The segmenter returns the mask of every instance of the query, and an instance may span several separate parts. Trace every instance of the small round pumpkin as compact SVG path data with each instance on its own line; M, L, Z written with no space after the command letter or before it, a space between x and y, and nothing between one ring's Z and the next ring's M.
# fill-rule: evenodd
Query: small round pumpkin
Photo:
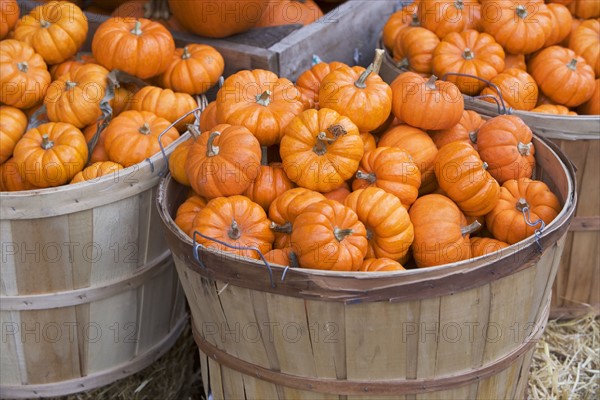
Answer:
M567 7L561 4L555 3L546 4L550 13L552 29L550 30L550 34L546 39L544 47L548 47L554 45L559 44L570 34L573 17Z
M10 158L5 162L0 164L0 191L4 191L11 192L16 191L33 190L40 189L26 180L25 177L24 165L16 162L14 158Z
M583 0L573 0L569 5L569 9L573 15L583 19L596 18L600 17L600 3L595 1Z
M15 162L24 167L24 178L31 184L41 188L54 187L67 183L79 172L84 168L88 157L88 147L83 133L71 124L59 122L50 122L28 130L17 144L13 152Z
M400 124L393 127L386 131L379 141L378 146L383 147L394 147L406 150L411 156L414 162L417 166L421 174L421 184L419 190L420 195L426 194L433 191L437 188L437 184L434 171L434 164L438 151L437 147L429 135L422 130L405 124Z
M426 130L432 130L449 129L460 121L464 108L464 99L458 87L450 82L437 80L435 76L426 79L413 72L406 72L399 75L392 83L392 110L396 118L411 126ZM435 118L430 117L435 114Z
M205 236L196 235L197 242L208 248L220 250L240 256L256 259L260 258L259 253L255 251L233 249L206 238L213 238L233 246L244 247L256 247L264 254L271 250L274 236L269 227L270 224L264 210L245 196L235 195L228 197L218 197L211 200L198 212L194 220L190 231L193 238L195 230Z
M405 268L398 262L394 260L387 258L366 258L363 262L359 271L364 272L381 272L394 271L405 270Z
M85 41L88 33L88 21L86 16L78 6L70 2L58 1L51 1L36 7L28 14L20 19L15 28L14 39L30 44L43 58L47 64L58 64L75 55Z
M485 87L486 83L478 79L467 77L449 75L445 78L446 74L457 73L475 76L485 80L490 80L500 73L505 67L504 59L505 55L503 48L488 34L470 29L459 33L455 32L447 34L435 49L432 64L434 74L457 85L461 92L472 96L477 94Z
M600 115L600 79L596 79L595 84L595 90L593 95L590 100L583 104L577 109L579 114L586 115Z
M258 141L246 127L220 124L211 129L202 133L190 148L185 165L186 173L192 187L199 195L208 199L224 196L241 195L257 177L260 166L261 154L261 149Z
M302 187L299 187L288 190L275 198L269 207L268 214L271 223L270 227L273 231L275 236L274 245L275 248L285 248L290 246L290 237L295 219L307 207L312 204L326 199L322 194Z
M297 24L307 25L316 21L324 15L319 6L314 0L282 0L275 2L270 2L268 7L264 11L261 17L255 27L271 27L284 25Z
M243 70L228 77L217 95L217 122L245 126L255 135L262 146L270 146L280 142L283 130L295 116L304 111L306 106L299 91L289 79L279 78L275 73L257 68L256 70Z
M148 111L153 113L158 116L163 118L172 123L188 112L197 108L197 104L193 97L186 93L182 93L174 92L169 89L164 89L154 86L145 86L135 93L128 102L128 110ZM181 133L187 129L187 124L193 123L195 116L191 114L174 126Z
M511 107L517 110L521 110L528 111L536 107L538 96L538 85L531 75L524 70L516 68L506 69L489 81L499 89L506 106ZM481 91L480 95L492 96L498 98L497 91L493 88L488 86ZM492 99L483 98L487 101L494 102Z
M169 127L170 122L150 112L129 110L122 113L111 121L104 132L105 136L104 146L109 159L122 165L128 167L138 163L152 156L160 151L158 136ZM177 139L179 135L176 129L170 127L160 140L164 148Z
M360 160L363 155L363 143L356 126L349 118L339 114L335 111L327 108L322 108L318 110L312 109L306 110L292 120L285 129L280 146L280 153L284 169L288 177L299 186L321 192L328 192L341 186L356 173Z
M369 187L356 190L347 197L344 204L356 212L359 220L365 225L367 238L369 243L366 258L376 257L374 258L384 257L403 262L407 260L409 250L414 238L414 231L412 223L404 206L397 197L377 187Z
M211 101L213 102L208 103L200 115L199 122L200 131L204 131L212 129L214 126L218 125L217 121L216 112L216 101Z
M431 74L433 70L433 60L434 52L440 43L440 39L431 31L422 27L407 27L399 32L392 50L393 58L398 68L415 72L421 74Z
M469 259L471 255L469 235L474 226L467 225L465 216L453 201L447 197L439 194L429 194L420 198L414 203L409 212L410 219L413 223L415 237L412 246L412 254L416 264L420 268L447 264Z
M194 220L201 209L205 207L207 203L205 199L197 195L192 195L183 202L177 209L176 216L174 221L177 226L189 236L192 237L193 235L193 231L192 229Z
M366 69L358 66L352 67L341 67L332 71L323 78L319 92L319 107L332 109L352 119L360 131L370 131L377 128L386 121L390 114L392 102L392 93L389 86L378 74L384 55L384 50L377 49L373 63Z
M453 200L465 215L472 216L483 216L493 209L499 198L500 187L497 181L491 176L476 150L469 144L462 142L452 142L442 147L437 154L435 165L435 172L437 180L441 188L449 198Z
M420 26L418 15L418 5L414 3L410 4L407 4L397 11L390 15L383 28L382 35L383 42L386 48L390 50L393 48L397 37L401 30L407 27Z
M309 69L305 71L297 78L296 85L302 96L308 103L309 107L319 109L319 91L322 81L331 71L347 65L345 63L334 61L335 62L328 63L320 62L314 65Z
M0 164L8 160L12 156L14 148L16 144L26 131L28 121L26 116L20 109L9 106L0 105Z
M600 78L600 19L588 19L590 20L583 21L573 32L569 41L568 47L574 51L578 55L582 57L594 70L596 78Z
M568 109L567 107L561 105L551 104L542 104L529 111L546 114L565 115L577 115L577 113Z
M533 180L526 178L522 178L518 180L508 180L501 186L500 199L496 206L486 217L486 225L496 239L512 245L534 234L534 230L541 226L534 227L527 225L523 211L526 207L529 211L529 220L533 223L540 219L547 225L557 216L561 209L560 202L544 182Z
M526 61L525 59L525 55L521 54L505 54L505 66L504 70L506 70L512 68L517 68L526 71L527 69Z
M274 264L284 266L290 266L291 263L290 256L293 252L292 248L288 247L289 248L278 249L274 249L263 255L269 264Z
M296 186L286 175L282 164L278 162L273 162L268 165L261 165L256 178L245 191L244 194L253 201L268 211L270 206L274 199L288 190Z
M477 149L477 137L479 129L483 124L485 122L477 112L470 110L465 110L459 123L449 129L429 132L429 134L438 149L449 143L457 141L465 142L466 143Z
M474 24L473 15L475 8L479 9L479 5L477 0L421 0L419 12L422 26L435 33L440 39L444 39L448 34L462 32L469 28Z
M402 203L402 205L408 209L418 196L419 189L421 182L421 174L413 159L407 151L396 147L379 147L373 151L366 153L361 160L355 179L352 184L353 190L356 190L371 187L377 187L397 197Z
M533 57L529 62L528 67L528 71L538 84L540 90L549 98L559 104L569 107L575 107L589 100L593 94L595 76L592 67L581 57L575 54L572 50L558 46L551 46L542 50ZM568 85L564 83L568 81Z
M85 168L74 176L70 183L71 184L87 181L91 181L106 175L115 174L115 180L119 179L118 178L118 171L123 169L123 166L117 163L110 161L106 161L102 162L97 162L92 164Z
M92 56L84 55L78 52L76 55L66 60L61 63L50 66L49 71L51 75L53 81L56 80L68 72L73 72L77 69L86 64L92 63L96 63L94 58Z
M191 136L188 140L178 145L172 152L168 160L168 168L173 178L179 183L186 186L191 186L189 179L186 172L185 166L188 154L191 147L201 134L197 127L191 124L188 129Z
M204 93L216 84L219 78L223 74L224 68L224 61L222 55L213 47L208 45L192 43L182 48L176 49L171 62L166 69L157 79L161 86L175 91L194 95Z
M67 122L81 129L97 121L102 114L100 104L104 97L107 86L107 76L109 71L97 64L86 64L72 72L68 72L53 82L48 89L44 102L50 121L59 122Z
M97 61L109 70L118 69L143 79L151 78L165 71L171 62L175 49L174 39L169 31L162 24L143 18L113 18L106 19L97 29L92 40L92 52Z
M510 179L531 178L535 164L535 148L532 142L532 131L523 121L520 117L512 115L499 115L488 120L481 126L478 135L478 150L482 160L487 163L489 173L501 184Z
M0 40L4 39L10 31L12 31L16 24L19 19L20 11L19 3L15 0L0 0Z
M375 138L371 133L367 132L362 132L361 131L360 136L363 142L364 153L374 150L377 146L377 143Z
M351 209L333 200L324 200L307 206L296 218L294 222L291 237L291 242L298 250L298 260L301 267L305 268L344 271L355 271L359 270L367 253L368 245L365 226L359 220L355 212Z
M0 102L12 106L22 109L31 108L42 101L52 78L42 57L34 51L33 47L23 42L11 39L0 41L0 92Z
M470 240L471 249L472 257L486 256L509 246L507 243L492 238L476 237L471 237Z

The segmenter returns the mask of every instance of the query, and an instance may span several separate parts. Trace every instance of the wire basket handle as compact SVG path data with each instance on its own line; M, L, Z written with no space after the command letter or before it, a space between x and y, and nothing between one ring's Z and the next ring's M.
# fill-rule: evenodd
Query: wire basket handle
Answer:
M446 81L448 76L455 76L476 79L485 83L496 91L499 99L499 105L498 103L498 99L495 100L498 105L498 114L512 114L512 107L507 107L500 90L498 86L488 80L474 75L461 73L452 72L448 72L442 76L442 80ZM491 98L494 96L486 95L481 96L473 96L470 98Z

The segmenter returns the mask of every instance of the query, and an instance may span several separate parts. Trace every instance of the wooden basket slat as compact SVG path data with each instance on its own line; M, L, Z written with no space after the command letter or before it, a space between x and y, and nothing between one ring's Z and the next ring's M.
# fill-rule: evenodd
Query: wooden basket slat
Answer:
M223 381L223 391L225 399L240 399L244 398L244 387L243 378L242 374L238 372L228 368L224 366L221 366L221 374Z
M264 364L270 368L276 370L280 370L280 366L277 352L274 341L270 337L268 332L271 320L268 309L268 302L267 293L255 291L250 292L254 316L259 327L264 327L266 331L262 338L262 344L266 357L268 361ZM258 359L260 363L262 355Z
M73 268L72 269L73 288L76 289L88 287L91 285L91 278L94 258L87 256L83 249L83 244L93 243L93 232L90 228L93 224L93 210L84 210L68 215L68 226L69 238L72 243L78 244L77 247L69 256L72 261Z
M210 390L214 399L225 399L224 392L223 384L223 379L221 371L221 365L212 359L210 357L208 361L209 366L209 370Z
M0 275L0 295L14 295L18 294L16 256L9 253L9 244L16 244L15 240L13 239L11 227L11 221L0 220L0 236L3 242L2 254L0 255L2 264L2 272Z
M90 303L75 305L76 319L78 324L77 331L77 341L78 347L80 368L82 376L86 376L90 375L89 365L90 353L90 341L86 339L90 336L86 335L84 329L90 325Z
M5 333L2 344L2 357L0 357L0 382L11 384L19 384L27 379L27 370L24 364L25 358L23 355L23 341L21 340L20 331L21 322L20 313L12 311L0 311L0 323ZM11 333L15 331L19 332L16 335Z

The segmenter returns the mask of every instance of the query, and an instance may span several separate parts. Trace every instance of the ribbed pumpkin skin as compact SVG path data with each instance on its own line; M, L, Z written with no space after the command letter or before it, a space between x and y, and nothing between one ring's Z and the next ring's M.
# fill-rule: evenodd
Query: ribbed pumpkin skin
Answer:
M570 33L573 19L572 15L566 6L556 3L551 3L546 5L550 13L552 28L549 35L546 39L544 47L548 47L552 45L560 44Z
M465 110L461 118L460 122L450 129L428 132L438 149L449 143L456 141L462 141L472 146L477 150L477 136L479 128L483 125L484 121L477 112L470 110Z
M434 33L427 29L420 27L409 27L402 30L398 35L394 44L393 51L393 58L399 68L422 74L431 74L433 70L433 58L435 49L439 46L440 40Z
M387 20L383 28L382 35L383 43L387 49L392 49L396 38L402 29L411 26L419 26L420 24L418 20L418 5L414 3L405 6L401 9L393 13Z
M211 130L214 126L218 125L216 115L216 103L217 102L213 101L208 104L202 112L201 111L199 125L201 132L203 132L207 130Z
M582 105L577 109L580 114L589 115L600 115L600 79L596 79L595 84L595 90L592 98Z
M12 106L22 109L31 108L43 100L51 81L51 77L46 64L41 56L28 44L11 39L0 41L0 84L3 90L0 91L0 102Z
M402 262L406 261L410 247L414 239L414 231L412 223L405 208L397 198L381 189L373 187L356 190L347 197L344 204L356 212L360 221L365 224L369 245L366 258L378 258L383 257Z
M256 247L264 254L271 250L274 236L269 227L269 221L264 211L260 206L244 196L235 195L228 197L220 197L210 200L197 214L192 224L191 232L197 231L205 236L196 235L197 242L211 249L216 249L237 255L255 259L260 259L259 253L251 250L237 250L220 244L205 237L213 238L233 246Z
M298 24L307 25L316 21L324 15L317 3L313 0L281 0L269 4L256 26L257 27L269 27L293 24Z
M9 106L0 105L0 165L11 157L16 144L26 131L28 121L26 116L20 109Z
M103 162L96 162L85 168L80 172L74 176L70 183L71 184L87 181L95 180L96 179L109 174L115 174L115 181L119 179L118 176L118 171L123 169L123 166L117 163L110 161Z
M293 182L287 177L283 168L282 163L276 162L267 165L261 165L256 178L245 191L244 194L268 212L270 205L273 201L277 197L295 186Z
M561 105L549 104L542 104L529 111L547 114L564 115L577 115L577 113L569 110L567 107Z
M197 108L197 104L193 97L186 93L182 93L174 92L169 89L164 89L153 86L146 86L135 93L128 102L128 109L139 111L148 111L153 113L158 116L163 118L172 123L187 113ZM193 123L195 115L191 114L174 126L181 133L186 131L187 125Z
M147 79L164 72L167 68L175 51L175 44L171 34L162 24L143 18L110 18L99 26L94 35L92 42L92 52L98 63L110 70L118 69L143 79Z
M321 62L316 64L301 74L296 81L296 86L304 98L308 102L309 108L319 108L319 91L323 78L332 71L347 65L341 62L334 61L330 63Z
M518 110L530 111L536 106L538 99L538 86L533 77L523 70L516 68L506 69L489 81L498 87L506 106ZM491 87L488 86L481 91L480 95L485 95L494 96L499 101L497 91ZM483 100L495 103L494 100L484 98Z
M365 226L359 221L355 212L349 208L333 200L325 200L310 205L294 220L291 241L294 247L298 252L298 260L301 267L305 268L341 271L357 271L361 266L368 249Z
M15 0L0 0L0 40L4 39L8 34L15 26L19 18L20 10L19 3Z
M204 198L196 195L192 195L181 204L177 209L176 216L174 221L178 227L182 229L188 236L193 237L193 222L196 216L200 210L206 206L207 202Z
M573 32L569 41L568 46L571 49L578 55L585 59L586 61L594 70L596 78L600 78L600 19L590 19L582 22Z
M470 240L471 249L472 257L478 257L488 255L500 250L509 246L507 243L491 238L475 237L471 237Z
M440 194L429 194L418 199L410 209L409 215L414 227L415 237L412 247L413 258L419 268L441 265L469 259L471 255L469 237L462 235L461 228L466 225L466 220L464 215L452 200Z
M366 258L358 271L365 272L382 272L393 271L406 270L401 264L394 260L387 258Z
M419 4L420 17L422 26L435 33L440 39L444 39L448 34L462 32L467 29L471 28L474 22L472 21L475 8L479 9L479 5L477 0L422 0Z
M543 182L522 178L523 179L506 181L501 188L500 199L496 206L486 217L486 225L496 239L512 245L534 234L535 229L540 227L539 223L536 227L528 226L522 211L517 208L518 202L521 198L525 200L529 209L529 218L532 223L541 218L547 226L557 215L562 208L558 199Z
M7 192L40 189L26 180L25 177L24 165L16 163L14 158L10 158L5 162L0 165L0 191Z

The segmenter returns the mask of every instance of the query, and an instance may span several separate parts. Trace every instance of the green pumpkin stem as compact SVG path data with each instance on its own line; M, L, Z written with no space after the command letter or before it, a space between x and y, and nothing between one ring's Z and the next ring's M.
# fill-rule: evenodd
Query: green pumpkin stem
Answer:
M368 174L360 170L358 170L356 174L356 178L359 179L366 180L369 184L373 184L376 180L376 176L373 172L369 173Z
M531 153L531 149L532 143L525 144L520 142L519 142L517 146L519 153L523 156L529 156Z
M187 46L186 45L183 49L183 52L181 58L182 60L186 60L190 58L191 58L191 54Z
M138 129L139 133L140 133L144 135L148 135L152 132L151 131L149 124L146 122Z
M470 48L465 48L463 52L463 58L466 60L472 60L475 56L473 52Z
M23 62L18 62L17 65L18 70L21 72L27 73L28 71L28 63L25 61L21 61Z
M54 146L54 142L51 140L50 140L48 135L47 134L43 134L42 137L41 148L45 150L49 150L50 149Z
M529 205L526 199L524 198L519 198L517 202L516 203L516 208L517 210L522 212L525 208L528 208L529 210Z
M528 14L526 6L522 5L517 5L516 9L515 10L516 14L519 18L524 19L528 16Z
M268 106L271 102L271 91L269 90L265 90L264 92L259 95L256 95L256 100L257 104L259 104L263 106Z
M140 36L142 35L141 25L141 21L137 20L136 20L134 28L130 31L133 35Z
M351 229L344 229L336 227L335 229L334 227L334 236L338 242L341 242L345 237L350 235L353 234L353 230Z
M210 133L207 144L207 149L206 156L209 157L213 157L219 154L219 152L220 148L218 146L214 145L214 141L221 133L217 131L215 131Z
M437 90L435 83L437 81L438 77L434 75L430 75L432 76L425 82L425 88L428 90Z
M270 229L275 232L279 233L290 234L292 233L292 224L288 221L287 220L284 224L280 225L273 222L270 223Z
M232 222L228 231L228 237L232 240L238 240L241 236L241 231L236 221L232 219Z
M366 88L366 82L367 78L372 74L370 73L378 74L381 67L383 61L383 57L386 51L382 49L376 49L374 59L372 63L368 66L354 83L356 87L362 89Z
M577 67L577 59L575 58L573 58L567 65L568 68L574 71L576 71Z
M481 223L477 220L475 220L469 225L462 227L461 228L461 232L462 236L465 236L474 232L481 228Z

